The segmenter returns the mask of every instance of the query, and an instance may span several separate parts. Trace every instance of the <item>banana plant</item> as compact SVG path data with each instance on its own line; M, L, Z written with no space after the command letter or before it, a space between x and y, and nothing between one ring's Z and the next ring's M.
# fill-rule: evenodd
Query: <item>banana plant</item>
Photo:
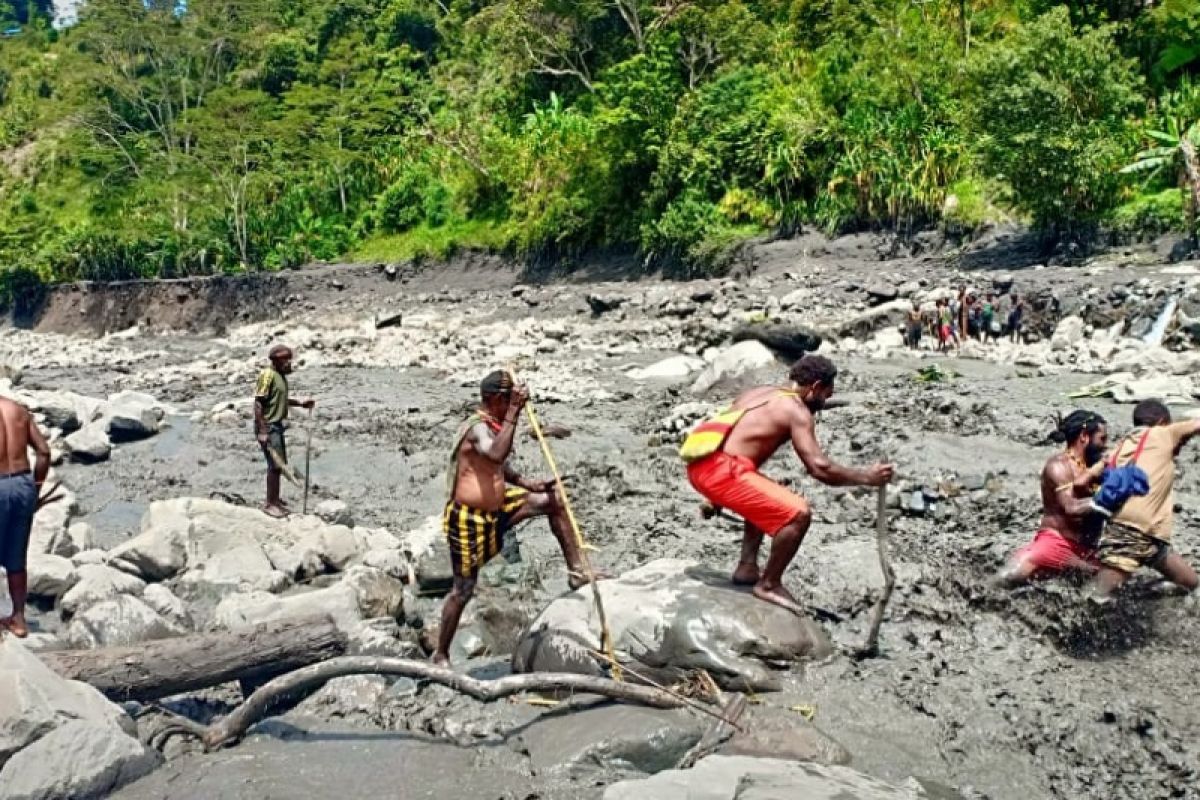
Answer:
M1135 155L1133 162L1121 169L1124 174L1147 173L1147 179L1151 179L1166 170L1173 169L1179 171L1190 193L1186 221L1189 233L1196 234L1196 218L1200 205L1200 160L1196 154L1200 144L1200 119L1186 126L1175 118L1169 118L1167 131L1147 130L1145 134L1152 144Z

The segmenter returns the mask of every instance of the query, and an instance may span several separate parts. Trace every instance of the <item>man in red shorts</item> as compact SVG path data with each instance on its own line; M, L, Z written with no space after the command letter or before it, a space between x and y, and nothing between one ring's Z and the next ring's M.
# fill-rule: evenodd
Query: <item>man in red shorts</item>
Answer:
M846 468L831 461L816 440L813 413L820 410L833 393L837 369L827 358L807 354L792 366L789 386L758 386L741 393L729 408L696 426L680 448L692 486L714 505L743 517L745 525L741 556L733 575L733 583L753 586L754 596L801 614L804 610L782 584L783 572L793 559L812 521L808 501L757 472L760 466L789 439L811 476L830 486L882 486L893 478L893 465L880 463L866 469ZM774 539L765 568L759 573L758 555L764 533Z
M1061 421L1056 434L1065 441L1066 450L1051 457L1046 463L1041 474L1041 490L1043 513L1038 531L1032 542L1019 549L998 579L1002 585L1017 586L1036 576L1045 577L1075 569L1093 574L1100 568L1095 556L1096 542L1086 541L1082 531L1083 520L1092 510L1091 498L1095 483L1104 465L1102 459L1107 443L1107 427L1104 418L1092 412L1077 410Z

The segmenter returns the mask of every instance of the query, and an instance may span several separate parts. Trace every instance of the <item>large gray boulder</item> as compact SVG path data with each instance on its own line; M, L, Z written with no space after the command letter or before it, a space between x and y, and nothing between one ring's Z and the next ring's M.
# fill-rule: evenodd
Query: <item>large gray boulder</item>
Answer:
M54 599L63 596L74 586L78 579L78 572L70 559L55 555L34 553L29 556L27 565L28 581L28 591L31 596Z
M692 394L703 395L720 382L735 379L759 369L776 364L775 356L767 347L758 341L746 340L733 345L716 354L712 360L701 372L691 387Z
M146 584L138 578L104 565L83 564L77 568L78 582L61 598L60 608L64 616L69 617L105 600L125 594L140 595Z
M100 423L92 423L65 437L63 441L67 454L71 461L83 464L92 464L107 460L111 453L111 444L104 428Z
M734 756L711 756L700 760L692 769L662 771L648 778L620 781L609 786L603 794L604 800L776 800L930 800L936 797L911 778L902 787L889 784L845 766L831 766L782 760ZM941 791L938 796L948 800L948 795Z
M328 614L342 630L351 630L367 619L386 617L399 618L403 609L403 583L378 570L360 566L349 569L339 582L326 588L279 597L262 591L229 595L214 610L212 623L214 627L232 629L270 621Z
M74 720L63 725L15 755L0 772L0 800L82 800L105 797L112 791L149 773L157 766L159 759L155 751L111 725L85 720Z
M60 486L63 499L40 509L34 518L28 551L31 554L51 554L69 558L75 555L79 547L69 534L68 526L70 517L78 512L78 508L76 495L64 486ZM56 476L52 474L47 481L56 480Z
M154 397L141 393L125 391L110 396L102 411L102 423L110 440L117 443L136 441L158 434L166 412L165 408Z
M631 369L625 374L631 379L637 381L681 381L706 365L702 359L686 355L675 355L659 361L645 367Z
M74 720L83 720L103 725L115 732L133 731L132 722L119 707L105 699L99 691L83 683L66 680L48 668L19 641L12 637L0 638L0 768L17 753L57 728ZM9 772L0 772L0 787L8 787Z
M81 649L132 645L140 642L183 635L187 633L187 629L165 618L139 598L125 594L95 604L73 617L67 629L66 640L71 647Z
M614 579L598 582L616 651L627 654L644 669L670 680L697 669L706 669L720 685L732 689L772 690L779 687L778 675L771 665L822 657L831 651L827 636L812 620L801 618L777 606L755 599L750 592L733 586L726 576L685 560L659 559ZM601 674L592 652L600 649L600 629L589 586L554 600L522 634L513 656L513 667L517 672L560 671Z

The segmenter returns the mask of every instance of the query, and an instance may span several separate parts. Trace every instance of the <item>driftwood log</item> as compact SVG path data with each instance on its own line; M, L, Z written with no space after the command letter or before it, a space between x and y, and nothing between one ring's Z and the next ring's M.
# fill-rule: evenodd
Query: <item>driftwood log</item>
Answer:
M346 639L327 615L309 618L274 621L234 631L204 633L143 643L135 646L74 651L48 651L37 654L44 663L64 677L90 684L113 700L148 701L236 680L253 683L339 656L346 651Z
M276 678L257 690L232 712L207 727L177 717L181 728L200 737L205 747L210 750L238 741L251 726L270 713L277 699L318 687L335 678L363 674L396 675L437 683L484 702L490 702L526 692L560 692L593 694L659 708L671 708L683 705L678 699L659 689L587 675L564 673L532 673L507 676L496 680L481 680L423 661L386 657L346 656L315 664Z

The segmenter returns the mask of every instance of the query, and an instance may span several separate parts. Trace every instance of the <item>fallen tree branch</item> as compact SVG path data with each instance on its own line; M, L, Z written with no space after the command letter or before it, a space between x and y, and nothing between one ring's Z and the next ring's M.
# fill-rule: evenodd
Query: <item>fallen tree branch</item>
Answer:
M365 674L396 675L437 683L484 702L490 702L525 692L574 692L599 695L658 708L674 708L683 704L667 693L653 688L587 675L563 673L531 673L507 676L496 680L478 680L450 669L435 666L429 662L387 657L349 656L336 658L280 676L260 688L230 714L208 726L202 738L205 747L210 750L238 741L250 727L267 715L276 699L317 687L337 677Z

